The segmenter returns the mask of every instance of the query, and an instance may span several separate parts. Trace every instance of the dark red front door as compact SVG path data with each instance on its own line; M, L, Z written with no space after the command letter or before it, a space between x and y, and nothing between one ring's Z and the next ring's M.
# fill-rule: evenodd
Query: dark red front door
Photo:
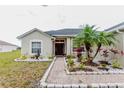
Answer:
M56 43L55 46L55 55L64 55L64 43Z

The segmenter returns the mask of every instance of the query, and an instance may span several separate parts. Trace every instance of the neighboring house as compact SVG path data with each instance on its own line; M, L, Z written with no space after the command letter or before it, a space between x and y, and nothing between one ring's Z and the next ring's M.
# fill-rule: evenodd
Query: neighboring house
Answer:
M0 40L0 52L8 52L14 50L15 50L19 47L15 45L4 41Z
M35 55L39 49L39 52L40 50L41 55L45 56L56 55L69 55L73 53L73 39L79 32L80 34L81 29L63 29L51 31L43 32L40 30L36 28L32 29L32 30L25 33L17 37L20 41L21 39L21 53L24 55Z
M118 41L116 41L115 46L119 49L123 51L124 51L124 22L123 22L119 24L118 24L107 29L105 29L105 31L110 32L116 33L115 34Z

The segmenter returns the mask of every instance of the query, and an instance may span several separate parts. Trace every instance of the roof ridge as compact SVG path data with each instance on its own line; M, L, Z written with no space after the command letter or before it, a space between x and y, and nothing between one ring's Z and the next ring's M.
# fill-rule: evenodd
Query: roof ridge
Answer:
M122 22L120 23L115 25L104 30L104 31L108 31L115 28L119 26L124 25L124 22Z
M6 45L17 46L17 45L10 43L6 41L0 40L0 44L2 45Z
M63 30L67 30L65 29L69 30L67 29L72 30L76 29L81 30L83 28L61 28L63 29L59 29L46 31L44 32L54 31Z
M74 36L78 34L82 29L80 28L65 28L56 30L47 31L46 33L53 36L57 36L60 35L61 37L61 35L65 36L69 35L67 36Z
M19 36L17 36L17 39L20 39L25 36L35 31L37 31L44 34L49 37L53 37L49 35L50 34L45 33L41 30L37 28L34 28L26 32Z

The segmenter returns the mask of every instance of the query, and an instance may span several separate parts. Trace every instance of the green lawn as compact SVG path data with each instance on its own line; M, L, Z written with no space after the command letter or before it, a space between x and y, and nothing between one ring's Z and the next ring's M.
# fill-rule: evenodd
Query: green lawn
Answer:
M43 75L48 66L49 66L50 62L34 62L30 63L26 62L14 62L14 59L20 57L20 52L19 50L17 51L2 53L0 53L0 87L35 87L35 86L41 78Z

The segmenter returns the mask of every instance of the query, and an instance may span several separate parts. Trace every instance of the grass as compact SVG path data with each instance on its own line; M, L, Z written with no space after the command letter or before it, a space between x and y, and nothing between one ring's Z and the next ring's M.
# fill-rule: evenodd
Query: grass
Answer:
M20 57L20 51L18 50L16 51L8 52L4 53L0 53L0 87L15 87L24 88L35 87L43 75L45 71L48 67L50 63L51 62L31 62L33 63L25 62L14 62L14 59Z

